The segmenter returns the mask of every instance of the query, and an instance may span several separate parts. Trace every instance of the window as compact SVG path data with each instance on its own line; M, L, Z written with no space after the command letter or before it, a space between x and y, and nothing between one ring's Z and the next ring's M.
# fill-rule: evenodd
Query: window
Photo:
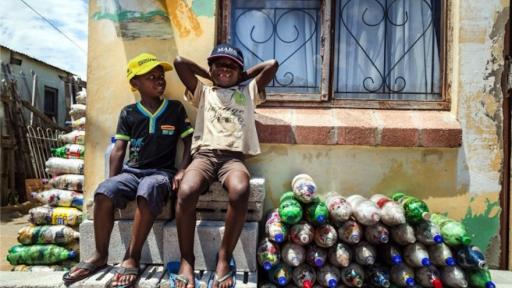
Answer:
M44 113L49 117L52 119L57 120L58 108L58 90L55 88L47 86L45 86L44 89Z
M275 79L267 88L267 99L272 101L264 105L277 106L309 106L430 109L435 108L449 109L449 100L443 92L442 63L444 36L442 26L444 22L445 0L290 0L286 1L264 0L224 0L221 10L220 41L227 41L242 49L246 60L246 68L264 60L275 58L279 61L280 67Z
M10 57L10 64L15 65L21 66L22 64L22 59L19 58L11 54Z

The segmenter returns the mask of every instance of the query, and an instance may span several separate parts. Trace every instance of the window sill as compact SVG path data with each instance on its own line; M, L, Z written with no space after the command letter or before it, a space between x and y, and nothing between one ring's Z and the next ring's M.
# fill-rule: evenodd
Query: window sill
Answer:
M257 108L256 113L256 125L260 142L265 143L327 145L350 145L400 147L460 147L462 143L462 128L449 111L419 111L389 110L355 109L308 109L274 108Z

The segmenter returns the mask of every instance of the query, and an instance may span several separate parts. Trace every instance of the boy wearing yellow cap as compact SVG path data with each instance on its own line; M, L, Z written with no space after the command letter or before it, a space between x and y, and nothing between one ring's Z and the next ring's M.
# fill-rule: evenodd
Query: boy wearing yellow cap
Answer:
M128 201L136 200L137 204L130 243L120 268L110 283L110 287L134 287L139 275L139 263L142 247L157 215L162 211L162 207L166 202L172 189L176 189L190 160L190 147L192 130L183 105L178 101L164 99L163 94L166 88L165 71L172 71L172 66L166 62L159 61L154 55L143 53L128 61L127 77L133 90L139 92L142 98L139 102L125 106L121 111L117 125L116 142L110 157L110 177L99 185L94 195L94 224L96 251L94 256L86 261L80 263L63 276L64 284L69 285L90 276L106 266L110 236L114 221L114 209L126 207ZM180 137L184 142L183 158L178 170L174 166L177 144ZM130 143L129 159L123 167L123 161L128 143Z

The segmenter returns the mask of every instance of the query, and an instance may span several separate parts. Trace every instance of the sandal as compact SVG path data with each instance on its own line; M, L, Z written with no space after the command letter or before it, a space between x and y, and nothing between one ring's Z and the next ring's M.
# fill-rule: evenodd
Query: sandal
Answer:
M63 279L65 286L68 286L76 282L80 281L93 275L97 273L104 268L108 266L107 264L102 265L98 266L92 263L88 262L81 261L69 271L67 272L63 275ZM73 277L69 276L72 275L70 274L80 269L88 271L87 272L87 273Z
M116 274L109 280L106 286L106 287L113 288L134 288L139 279L140 275L140 271L139 268L133 267L119 267L117 270ZM113 285L113 281L119 281L117 280L124 276L128 276L129 275L135 275L136 277L131 281L127 284Z
M232 278L232 285L228 287L231 288L235 288L236 286L236 264L234 259L233 256L230 260L229 265L229 272L224 275L220 277L218 277L216 273L212 273L209 278L207 287L209 288L213 288L213 284L216 283L217 287L222 283L226 281L230 278ZM217 257L217 261L215 262L218 262L218 254Z
M184 284L185 287L192 287L192 285L189 286L189 281L187 277L183 275L179 274L172 273L170 272L169 280L170 282L170 288L174 288L177 287L176 284L177 280L178 281ZM194 278L194 288L200 288L201 286L200 281L196 278Z

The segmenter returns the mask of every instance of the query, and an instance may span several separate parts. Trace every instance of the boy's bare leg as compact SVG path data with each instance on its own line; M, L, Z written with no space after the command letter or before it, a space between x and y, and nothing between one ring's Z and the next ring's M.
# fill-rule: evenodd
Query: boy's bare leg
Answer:
M239 171L232 171L227 177L224 183L224 185L228 191L229 203L225 219L225 228L224 235L218 255L218 261L215 273L219 278L225 275L230 271L229 266L229 261L232 257L232 253L237 243L245 222L247 212L249 193L249 177L246 173ZM235 280L231 278L219 284L219 288L226 288L231 286ZM216 282L212 287L217 288Z
M109 243L114 221L114 210L113 203L111 199L101 194L97 194L94 199L94 221L93 221L95 237L95 246L96 250L94 256L86 261L86 262L94 264L96 266L101 266L107 263ZM77 269L71 272L69 277L74 278L88 273L88 271L83 269Z
M194 268L195 258L193 249L194 247L194 237L196 222L196 206L200 194L207 189L208 183L201 172L194 170L187 170L180 185L177 197L176 210L176 222L181 258L178 274L185 276L188 280L188 287L194 287ZM185 288L182 282L176 280L176 288Z
M123 262L121 263L121 267L134 268L139 268L139 262L143 245L151 229L155 219L155 217L151 212L151 210L147 200L143 197L137 197L137 208L135 214L131 233L131 237L128 249L125 254ZM127 275L117 278L112 284L112 286L127 285L138 277L135 275Z

